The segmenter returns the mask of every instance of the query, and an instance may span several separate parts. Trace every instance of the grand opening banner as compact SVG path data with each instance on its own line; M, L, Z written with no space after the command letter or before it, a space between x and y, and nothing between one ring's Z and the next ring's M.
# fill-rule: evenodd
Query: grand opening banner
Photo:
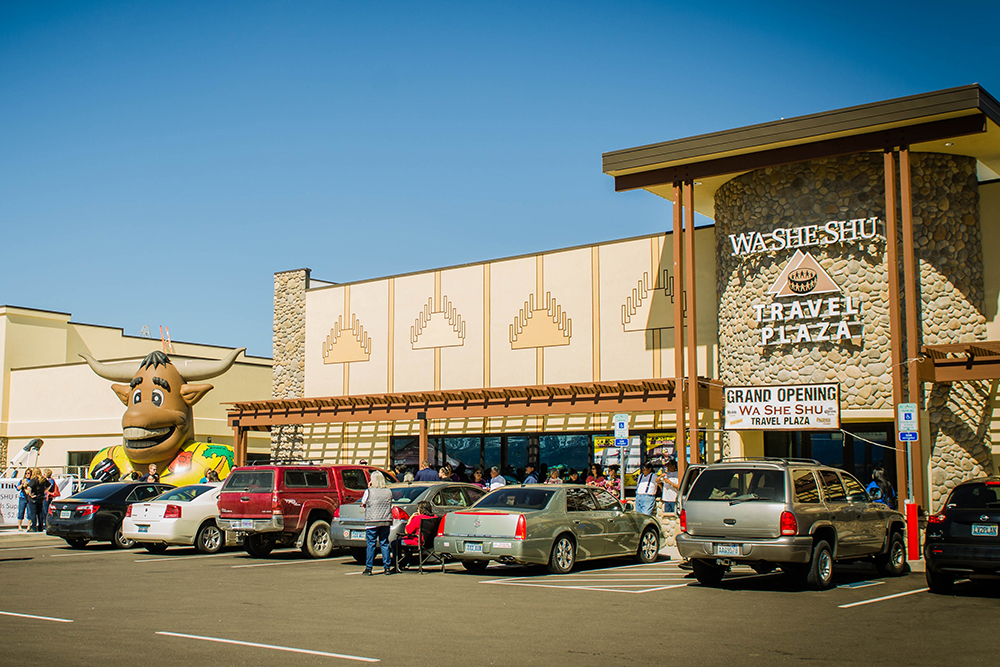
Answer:
M752 387L726 387L725 392L725 430L821 430L840 429L840 388L838 383L824 384L760 386Z

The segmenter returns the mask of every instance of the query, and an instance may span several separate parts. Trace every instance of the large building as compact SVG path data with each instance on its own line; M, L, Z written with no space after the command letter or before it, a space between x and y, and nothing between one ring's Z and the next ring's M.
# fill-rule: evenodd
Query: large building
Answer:
M272 430L272 446L286 454L340 462L364 459L385 465L422 458L456 463L519 466L530 460L581 467L606 457L614 414L626 413L635 458L679 454L681 464L725 456L809 456L867 477L880 464L923 506L933 510L956 481L993 470L1000 450L1000 414L995 407L1000 376L1000 176L1000 103L975 85L606 153L603 166L619 190L642 188L673 203L674 225L669 233L346 284L316 281L306 269L276 274L273 400L237 404L229 415L238 447L250 434ZM715 222L694 230L695 210ZM678 452L677 439L693 444Z
M0 367L3 373L0 388L0 459L6 467L29 442L38 437L44 442L37 454L37 466L51 468L57 473L82 473L101 448L122 444L122 418L125 408L106 381L96 375L79 355L85 352L100 361L139 361L148 353L162 348L161 339L125 335L120 328L73 322L69 313L0 305ZM271 359L241 356L228 372L210 381L215 387L195 408L195 434L199 439L232 445L233 434L226 422L226 402L269 397L271 385ZM219 360L232 349L194 343L174 342L172 356ZM249 451L269 457L269 444L266 438L253 438ZM35 463L34 453L26 463Z

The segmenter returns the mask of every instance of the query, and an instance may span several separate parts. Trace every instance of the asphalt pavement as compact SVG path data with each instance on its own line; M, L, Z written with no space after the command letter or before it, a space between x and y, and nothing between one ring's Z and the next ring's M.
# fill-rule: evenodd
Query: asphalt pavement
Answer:
M950 597L928 593L921 572L884 580L867 563L836 567L836 588L825 592L802 591L782 573L759 575L746 568L735 568L718 589L701 587L674 557L643 566L624 558L582 564L569 575L550 575L545 569L493 565L481 574L470 574L453 562L442 572L360 575L363 568L344 555L315 561L294 550L279 550L260 560L235 550L207 556L181 546L155 556L142 549L118 550L103 542L78 551L46 535L0 532L0 645L16 665L264 665L332 665L375 661L388 665L750 665L819 662L830 664L995 664L996 651L987 627L1000 609L997 587L966 582Z

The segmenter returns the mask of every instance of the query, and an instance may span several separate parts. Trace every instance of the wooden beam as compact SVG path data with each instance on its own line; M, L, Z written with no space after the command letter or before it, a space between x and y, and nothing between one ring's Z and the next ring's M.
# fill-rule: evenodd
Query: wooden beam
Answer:
M675 404L675 447L679 479L683 477L687 465L684 447L686 441L684 377L684 356L683 352L684 336L683 226L682 183L674 182L673 227L673 275L674 351L674 367L675 385L679 388Z
M851 136L767 150L669 167L654 169L615 177L615 191L622 191L666 185L673 183L730 174L736 174L757 169L857 153L890 149L894 147L953 138L986 131L987 117L982 112L971 115Z
M697 332L695 278L694 186L692 182L684 183L685 251L685 292L687 299L687 336L686 340L687 356L687 381L685 385L688 389L688 414L690 450L690 461L695 464L700 463L700 454L698 444L699 416L697 350Z
M902 306L900 296L898 232L895 152L890 149L884 152L885 204L886 234L887 239L886 252L886 268L888 277L890 302L889 311L890 337L890 349L893 408L903 402L904 392L903 380L904 372L902 345L903 338L900 317ZM905 448L896 447L895 457L896 473L896 486L899 494L904 494L907 488L907 461Z
M910 157L909 148L905 146L900 149L900 189L903 249L906 339L907 343L907 371L909 401L918 405L917 421L919 427L920 412L923 408L922 384L916 364L919 356L921 329L917 302L918 278L916 274L916 262L914 242L913 207ZM924 485L922 447L918 428L918 439L910 442L912 477L912 486L914 490L914 500L919 505L927 508Z

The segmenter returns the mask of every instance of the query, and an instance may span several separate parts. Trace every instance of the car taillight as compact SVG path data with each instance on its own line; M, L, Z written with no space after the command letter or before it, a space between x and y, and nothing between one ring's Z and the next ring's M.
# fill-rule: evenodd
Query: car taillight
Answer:
M945 521L945 514L933 514L928 516L927 520L929 524L939 524Z
M447 518L447 514L442 517L442 518L439 524L438 533L437 531L437 536L443 536L445 532L445 523Z
M49 515L55 514L54 513L56 508L54 504L50 506L47 513Z
M1000 486L1000 481L986 481L985 484L987 486Z
M280 497L277 491L272 493L271 503L272 501L272 511L271 509L273 515L278 515L282 514Z
M526 539L526 520L523 514L518 517L517 525L515 530L515 534L514 538L520 540Z
M340 508L339 506L334 510L333 514L333 518L338 519L339 519L340 513Z
M181 518L182 511L180 506L172 504L167 504L163 518L168 519L177 519Z
M78 505L76 509L80 512L81 516L85 516L96 513L99 509L99 505L89 504Z
M680 530L685 533L687 532L687 525L686 510L682 509L679 514Z
M131 517L132 515L132 510L133 506L131 504L127 506L127 507L125 515L127 517Z
M781 535L795 535L798 533L797 522L793 513L788 511L783 511L780 517L780 531Z
M409 519L409 516L401 507L393 507L391 512L393 520L406 521Z

